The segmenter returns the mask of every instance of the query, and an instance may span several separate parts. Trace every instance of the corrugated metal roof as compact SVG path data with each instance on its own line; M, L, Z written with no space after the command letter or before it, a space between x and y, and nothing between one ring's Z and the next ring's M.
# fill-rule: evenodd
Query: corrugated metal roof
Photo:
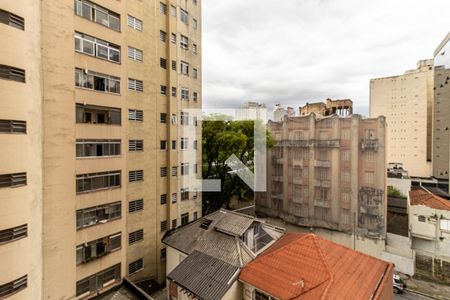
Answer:
M170 232L163 238L163 242L167 245L176 249L184 253L189 254L197 250L222 260L234 266L242 267L252 260L256 256L243 243L236 234L239 232L245 232L256 219L252 217L224 210L220 210L196 221ZM207 230L200 226L205 218L212 221ZM218 224L224 230L220 231L215 230ZM230 222L235 222L233 227Z
M167 277L172 280L180 286L199 297L197 298L208 300L220 300L225 294L235 280L231 280L237 275L239 268L216 258L198 251L193 251L190 255L181 262Z

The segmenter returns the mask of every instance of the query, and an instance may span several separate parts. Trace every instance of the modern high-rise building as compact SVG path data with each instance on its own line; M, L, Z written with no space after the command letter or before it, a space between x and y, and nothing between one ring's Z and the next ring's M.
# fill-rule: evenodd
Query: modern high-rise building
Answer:
M401 164L408 174L414 176L427 177L431 176L433 111L433 89L434 75L433 60L419 60L416 69L407 71L402 75L374 79L370 81L370 117L385 116L387 125L387 162Z
M267 113L266 106L264 103L252 102L247 102L242 105L242 108L236 110L235 117L236 120L255 120L259 119L265 121L267 118Z
M3 1L0 5L0 38L2 42L0 53L0 147L0 298L21 299L69 299L89 297L117 285L125 276L133 282L148 279L165 282L165 249L160 240L166 231L201 216L201 197L187 178L201 178L201 127L194 109L201 109L201 0L165 0L157 1L125 0L25 1Z
M340 241L350 247L376 254L382 251L382 243L378 243L379 250L375 241L386 238L386 221L385 122L384 117L367 119L355 114L345 117L340 117L336 114L324 117L311 112L309 115L289 118L279 122L269 122L267 127L278 144L267 150L267 193L256 193L256 211L259 216L280 219L287 223L308 228L320 228L347 233ZM358 237L366 237L373 241L372 250L364 247Z
M435 64L434 81L433 124L433 176L439 179L449 180L450 160L450 32L437 48L434 53L434 66Z

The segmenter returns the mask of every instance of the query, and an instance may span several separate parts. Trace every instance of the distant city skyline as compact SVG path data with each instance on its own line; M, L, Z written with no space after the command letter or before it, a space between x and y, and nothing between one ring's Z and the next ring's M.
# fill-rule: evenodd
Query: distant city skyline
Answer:
M450 9L450 2L442 0L427 2L415 0L409 2L406 10L405 1L388 1L364 2L353 0L336 1L322 0L284 1L282 6L276 1L259 1L253 0L220 2L216 0L209 0L204 2L203 17L203 99L205 108L238 108L247 101L257 101L265 104L270 112L276 103L294 107L297 112L299 106L309 102L323 101L327 98L340 99L348 98L354 101L354 113L369 115L369 81L373 78L403 74L404 70L414 69L418 60L432 58L434 51L449 30L444 12Z

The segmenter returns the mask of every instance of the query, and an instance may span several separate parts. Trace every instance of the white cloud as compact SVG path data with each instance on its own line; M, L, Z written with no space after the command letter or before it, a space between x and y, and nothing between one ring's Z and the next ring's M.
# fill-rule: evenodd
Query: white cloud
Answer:
M307 101L323 100L327 98L351 98L354 102L356 112L367 114L369 102L369 79L400 74L409 69L413 69L418 60L432 57L433 52L450 29L448 19L450 4L448 0L423 1L419 0L379 0L375 1L341 0L204 0L203 6L203 102L205 107L240 107L243 102L254 100L266 103L268 108L279 102L297 107Z

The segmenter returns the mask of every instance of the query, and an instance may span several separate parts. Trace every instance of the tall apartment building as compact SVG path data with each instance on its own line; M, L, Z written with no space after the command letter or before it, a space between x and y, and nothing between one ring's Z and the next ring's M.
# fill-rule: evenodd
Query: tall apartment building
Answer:
M410 176L431 177L432 144L433 96L434 68L432 59L418 61L416 69L407 71L402 75L374 79L370 81L370 117L385 116L387 125L387 163L401 163Z
M450 160L450 77L450 32L437 48L434 53L434 63L435 67L434 80L433 125L433 176L439 179L449 180Z
M252 102L245 102L240 109L236 110L235 115L235 119L238 120L254 120L258 119L262 120L266 120L267 116L266 106L264 103Z
M384 239L386 231L385 121L384 117L367 119L357 115L342 117L335 115L320 118L312 113L306 116L287 118L282 122L268 122L268 129L278 143L267 151L267 193L258 193L256 203L257 214L271 218L279 218L288 223L306 227L315 227L344 232L354 236L367 237L373 240ZM347 244L350 248L355 245Z
M201 0L165 0L157 1L125 0L25 1L5 1L0 4L0 38L3 44L0 53L0 178L0 298L21 299L68 299L89 297L119 283L124 276L135 282L146 278L165 282L165 249L160 239L167 230L201 216L201 196L194 191L187 177L200 178L201 150L201 127L191 109L201 108Z

